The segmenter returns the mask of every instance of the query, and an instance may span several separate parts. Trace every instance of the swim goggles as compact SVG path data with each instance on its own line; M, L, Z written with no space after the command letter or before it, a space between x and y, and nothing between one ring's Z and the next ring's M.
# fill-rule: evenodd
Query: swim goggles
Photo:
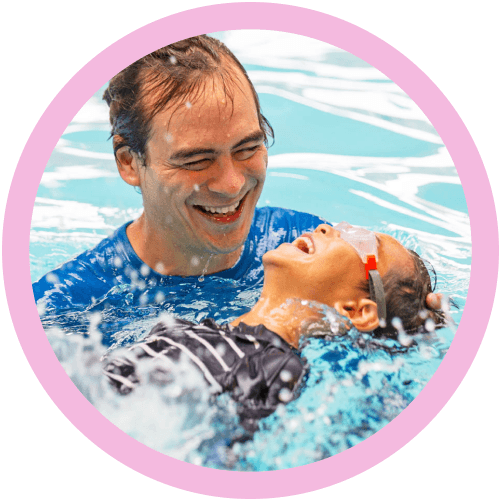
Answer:
M359 227L355 227L344 221L332 227L340 232L340 237L354 248L361 258L365 266L366 278L369 282L370 298L377 304L377 310L379 319L386 320L386 308L385 293L381 277L377 269L378 257L378 250L377 239L374 232Z

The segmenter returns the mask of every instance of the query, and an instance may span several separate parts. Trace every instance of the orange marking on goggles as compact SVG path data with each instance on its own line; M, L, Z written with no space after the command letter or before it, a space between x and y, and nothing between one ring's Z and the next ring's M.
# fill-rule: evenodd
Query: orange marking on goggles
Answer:
M365 264L366 278L368 281L369 277L369 271L373 270L377 270L377 261L375 255L367 255L367 261Z

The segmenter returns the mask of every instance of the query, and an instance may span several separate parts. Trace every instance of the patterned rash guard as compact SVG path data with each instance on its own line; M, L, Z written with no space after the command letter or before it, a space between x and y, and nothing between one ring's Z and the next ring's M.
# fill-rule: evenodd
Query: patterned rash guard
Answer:
M295 392L306 370L306 363L291 346L279 336L262 325L252 327L241 323L236 327L227 324L222 326L209 319L202 321L199 325L180 319L173 319L167 323L161 322L157 324L143 341L132 346L126 356L107 358L104 367L104 372L113 387L121 394L129 394L140 382L136 372L136 366L144 358L168 358L177 360L183 352L195 366L201 371L208 384L214 388L217 393L229 392L238 403L238 411L243 427L250 431L255 430L257 420L271 414L279 404L288 401Z

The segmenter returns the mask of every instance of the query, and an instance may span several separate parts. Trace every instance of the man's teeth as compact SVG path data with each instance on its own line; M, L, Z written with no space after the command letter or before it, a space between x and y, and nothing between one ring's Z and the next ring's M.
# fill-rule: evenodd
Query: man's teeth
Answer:
M227 214L225 213L236 211L240 203L241 202L238 202L230 206L217 208L205 206L202 206L203 210L207 212L222 214Z

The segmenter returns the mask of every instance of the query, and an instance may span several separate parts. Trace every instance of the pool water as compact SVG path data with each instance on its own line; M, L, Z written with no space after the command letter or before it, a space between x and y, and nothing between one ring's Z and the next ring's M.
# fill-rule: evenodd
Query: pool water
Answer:
M108 293L106 309L97 304L85 311L58 317L41 314L42 322L59 359L79 389L103 414L130 435L161 452L192 463L231 470L273 470L306 464L336 454L362 441L391 421L416 397L435 372L452 341L466 299L471 263L470 227L463 190L451 158L435 130L417 106L404 92L376 69L340 49L300 36L274 32L238 31L219 34L245 66L260 96L263 111L275 130L276 142L270 149L267 181L258 206L278 206L316 214L334 223L342 220L391 234L432 263L438 275L437 290L451 295L459 307L450 311L452 323L431 335L420 337L409 347L404 341L376 341L353 330L341 337L307 339L301 349L311 367L298 397L261 422L261 427L251 440L239 442L240 431L233 402L225 395L212 402L199 380L187 367L178 366L180 383L165 387L148 384L130 398L117 397L102 380L99 359L106 349L100 341L104 336L112 350L144 336L162 314L170 313L168 294L184 297L184 306L174 313L195 322L210 316L223 323L247 311L257 300L263 282L258 279L240 283L207 276L202 284L195 278L172 290L117 287ZM30 261L33 281L66 260L92 246L141 212L141 196L119 178L112 154L106 105L101 99L104 84L74 118L59 141L47 165L36 198L31 228ZM88 338L63 333L90 333ZM330 324L337 316L329 310ZM142 367L146 375L153 365Z

